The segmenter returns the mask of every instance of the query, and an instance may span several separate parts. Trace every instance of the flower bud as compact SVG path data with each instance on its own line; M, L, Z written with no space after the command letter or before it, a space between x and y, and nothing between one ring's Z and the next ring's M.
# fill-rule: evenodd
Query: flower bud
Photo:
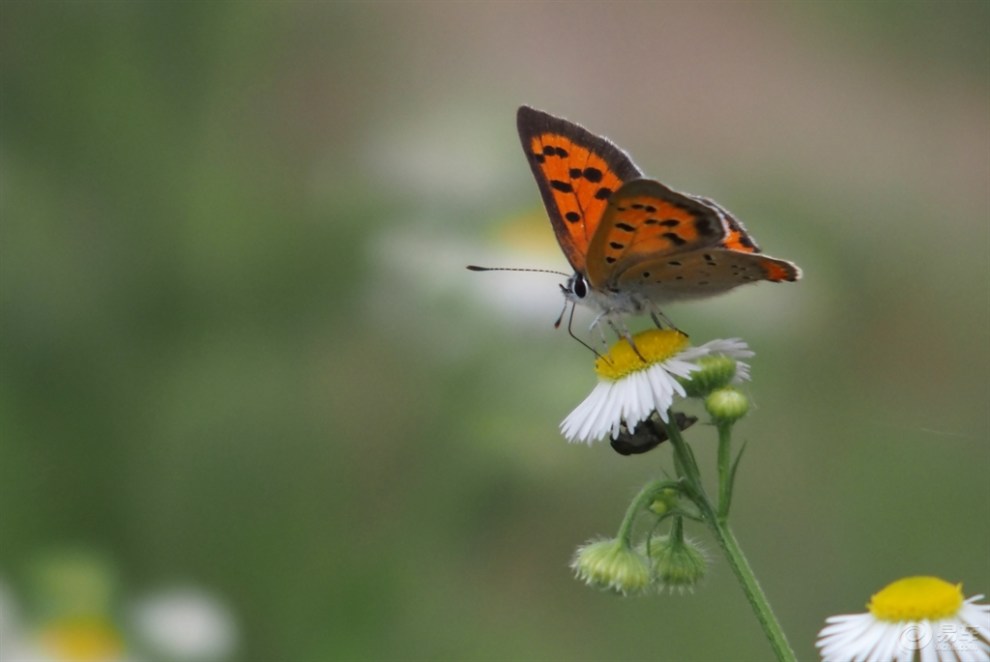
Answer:
M704 397L716 389L728 386L736 376L737 370L737 363L734 358L724 355L713 355L700 358L697 362L701 369L692 372L687 378L681 378L680 382L684 388L688 397Z
M641 593L650 585L652 578L647 560L619 539L606 539L588 542L577 549L570 567L575 571L577 578L583 581L589 586L613 591L625 595Z
M658 493L648 508L652 512L658 516L662 516L674 509L677 505L679 497L677 490L670 488L665 488Z
M686 590L690 590L705 577L707 561L703 552L699 546L688 538L671 535L653 538L650 543L649 550L651 563L656 580L660 590L678 591L682 593Z
M712 417L714 423L718 425L725 424L731 425L740 419L747 413L749 406L748 398L743 394L734 388L728 387L718 389L710 393L705 400L705 405L708 412Z

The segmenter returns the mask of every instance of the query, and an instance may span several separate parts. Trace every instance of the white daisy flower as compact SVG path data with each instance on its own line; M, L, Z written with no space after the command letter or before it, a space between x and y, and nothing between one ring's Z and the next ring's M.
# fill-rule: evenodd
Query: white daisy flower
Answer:
M816 643L824 662L866 662L891 660L896 662L931 661L990 662L990 605L974 603L984 597L980 594L964 600L961 584L952 584L936 577L916 576L897 580L872 596L867 613L834 616L827 618Z
M633 431L638 423L648 419L655 410L665 423L668 419L668 412L675 395L685 397L685 390L678 378L684 379L701 368L697 362L705 357L726 356L736 360L754 355L740 339L716 340L697 347L688 346L688 337L679 331L654 329L636 335L633 339L635 349L624 339L617 342L607 354L596 360L595 367L600 381L590 394L561 424L561 430L567 441L590 443L609 435L614 439L618 437L622 424ZM748 365L738 361L735 376L736 381L749 378Z

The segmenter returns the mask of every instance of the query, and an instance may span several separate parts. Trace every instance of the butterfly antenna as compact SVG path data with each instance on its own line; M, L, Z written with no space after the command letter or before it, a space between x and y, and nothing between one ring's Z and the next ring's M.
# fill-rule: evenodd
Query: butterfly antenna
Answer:
M485 267L474 265L466 265L468 270L479 272L496 271L534 272L541 273L550 273L566 277L570 277L571 274L555 270L546 269L530 268L502 267Z
M567 311L568 303L572 303L567 328L568 334L575 340L594 353L597 358L602 358L602 355L590 345L582 340L573 333L572 325L576 308L576 304L566 301L560 315L554 324L554 329L559 328ZM571 274L555 270L530 268L498 267L485 267L474 265L466 265L468 270L479 272L492 271L508 271L527 272L550 273L570 278ZM568 289L561 284L561 289L566 293Z

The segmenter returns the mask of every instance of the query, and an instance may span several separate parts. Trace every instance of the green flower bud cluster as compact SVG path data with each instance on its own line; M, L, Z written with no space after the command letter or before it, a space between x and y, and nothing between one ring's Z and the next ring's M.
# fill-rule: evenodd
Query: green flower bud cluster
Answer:
M615 592L625 596L642 594L652 590L660 592L693 590L694 585L701 581L706 574L707 560L699 545L683 536L681 526L677 522L669 535L652 537L634 547L621 538L602 539L591 541L578 548L571 565L577 577L589 586Z

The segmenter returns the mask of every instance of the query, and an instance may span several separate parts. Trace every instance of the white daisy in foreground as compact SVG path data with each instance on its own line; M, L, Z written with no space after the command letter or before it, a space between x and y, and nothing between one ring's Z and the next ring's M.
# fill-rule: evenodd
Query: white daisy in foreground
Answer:
M690 347L687 336L676 330L650 330L634 336L635 350L626 339L619 340L608 353L595 361L595 368L600 381L590 394L561 424L561 431L568 441L590 443L609 435L614 439L618 437L622 424L633 431L638 423L648 419L655 410L665 423L668 419L668 411L675 395L685 397L685 390L677 378L685 379L700 369L699 360L715 356L724 356L733 359L746 358L753 355L744 342L737 339L711 341L698 347ZM748 365L738 362L735 374L736 379L748 379Z
M934 661L987 662L990 658L990 605L974 604L984 597L980 594L964 600L960 584L952 584L935 577L918 576L899 579L872 596L867 613L828 617L816 643L824 662L858 662L891 660L899 662Z

